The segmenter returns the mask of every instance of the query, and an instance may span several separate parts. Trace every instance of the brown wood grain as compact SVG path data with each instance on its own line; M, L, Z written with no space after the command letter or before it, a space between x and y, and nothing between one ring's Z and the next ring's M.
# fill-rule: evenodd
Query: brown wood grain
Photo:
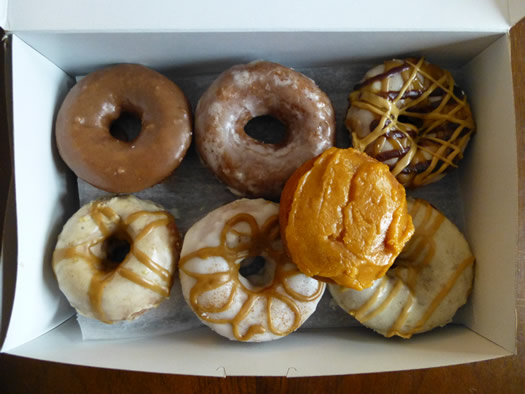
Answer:
M518 147L519 175L520 232L519 247L520 251L517 294L518 328L518 354L511 357L450 367L385 373L309 378L276 378L242 377L213 378L142 373L73 366L20 358L4 354L0 355L0 392L11 393L102 393L106 392L117 393L139 392L144 393L283 393L391 393L395 392L412 393L525 393L525 185L525 90L525 19L511 30L512 65L514 78Z

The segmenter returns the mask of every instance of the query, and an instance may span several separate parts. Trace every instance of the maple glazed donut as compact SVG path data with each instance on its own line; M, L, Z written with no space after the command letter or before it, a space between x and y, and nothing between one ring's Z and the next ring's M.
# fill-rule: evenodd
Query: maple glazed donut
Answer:
M404 186L415 187L431 183L441 179L449 168L456 167L475 128L473 117L465 94L456 84L450 73L421 59L391 60L370 70L349 96L350 104L346 119L346 125L352 136L353 148L365 152L388 165L393 173Z
M93 201L83 206L68 220L59 236L53 256L53 268L61 290L79 314L108 323L124 320L133 320L148 310L157 306L169 296L173 281L173 276L179 256L181 242L173 217L159 205L130 196L120 196Z
M182 91L170 80L158 73L143 66L132 64L124 64L96 71L81 79L68 93L58 113L56 125L56 137L59 153L63 159L76 175L96 187L113 193L130 193L139 191L159 183L171 174L182 160L190 144L192 133L191 125L192 119L190 107ZM137 137L130 141L115 138L111 133L111 125L124 114L130 114L141 120L141 130Z
M466 240L454 224L426 201L418 199L409 199L408 206L415 228L415 233L393 266L384 277L375 281L372 287L358 291L335 285L329 285L332 296L341 307L364 325L387 337L396 335L407 339L416 333L421 333L449 323L459 307L465 304L470 293L473 279L474 257Z
M279 204L261 199L253 200L241 199L216 209L191 227L185 237L179 264L181 285L184 297L199 319L219 334L233 340L253 342L268 341L284 337L299 328L314 311L325 290L325 284L302 274L290 260L283 249L280 237L278 219Z
M230 187L235 194L257 197L278 198L286 180L301 164L334 145L335 141L335 117L332 105L326 94L320 90L311 79L298 72L278 64L265 61L257 61L247 64L234 66L220 75L211 85L200 99L195 112L195 135L196 145L201 158L216 176ZM287 130L284 140L276 144L264 143L249 136L243 129L251 119L263 115L273 116L286 126Z

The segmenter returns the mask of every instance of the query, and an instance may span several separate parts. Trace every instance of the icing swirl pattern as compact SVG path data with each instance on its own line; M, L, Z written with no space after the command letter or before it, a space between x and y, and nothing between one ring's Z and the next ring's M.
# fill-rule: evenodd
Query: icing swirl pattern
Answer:
M220 334L239 341L262 341L274 339L287 335L296 330L314 310L324 291L325 285L317 280L304 276L289 259L284 251L280 238L277 204L262 200L239 200L215 211L189 230L183 245L182 257L179 263L181 281L184 295L188 303L200 319ZM256 282L249 275L247 279L241 274L243 263L256 256L262 256L266 262L262 276L266 278L266 283ZM217 239L212 243L210 239L204 241L207 246L198 247L194 239L200 239L200 229L209 229L206 224L216 220L220 222L213 230L217 232ZM258 211L254 216L252 210Z

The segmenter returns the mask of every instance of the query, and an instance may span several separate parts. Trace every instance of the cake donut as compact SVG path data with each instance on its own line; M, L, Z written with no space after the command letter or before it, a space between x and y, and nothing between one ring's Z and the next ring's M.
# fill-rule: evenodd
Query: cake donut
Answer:
M450 73L424 60L411 58L404 60L390 60L368 71L349 97L350 104L345 123L352 136L353 148L365 152L388 165L401 183L408 187L415 187L435 182L444 176L447 169L457 166L460 159L475 128L471 110L464 92L458 87Z
M149 201L140 200L132 196L120 196L92 201L79 209L67 222L58 238L52 264L60 288L70 303L81 315L108 323L124 320L133 320L148 310L157 306L169 296L180 251L180 238L173 217L161 207Z
M466 303L472 287L474 263L475 259L466 240L457 227L426 201L409 199L408 204L409 212L412 216L416 232L393 266L383 278L376 280L370 288L358 291L335 285L329 285L332 296L339 305L364 325L387 337L396 335L408 339L414 334L424 332L449 323L459 307Z
M278 198L284 184L288 178L303 162L316 156L333 145L335 141L335 117L332 105L326 94L320 90L314 82L303 74L278 64L265 61L256 61L246 64L234 66L220 75L200 98L195 113L195 139L197 148L202 160L218 178L228 185L234 194L256 197ZM253 138L244 132L244 128L251 119L263 115L269 115L278 119L286 126L287 130L284 140L276 144L264 143Z
M359 290L371 286L374 281L385 274L412 235L414 230L407 208L405 189L390 172L388 167L365 154L352 149L331 148L303 165L288 180L282 193L280 205L280 218L281 234L286 248L293 261L303 273L329 283L335 283Z
M191 227L185 236L179 265L181 285L184 297L199 319L219 334L232 340L252 342L260 342L282 338L299 328L314 311L325 289L325 284L303 275L289 259L283 249L279 234L278 213L278 204L261 199L241 199L216 209Z
M131 64L123 64L96 71L87 75L70 90L60 108L56 123L56 139L59 152L62 158L75 174L97 188L116 193L131 193L153 186L168 177L181 162L191 142L192 130L191 126L192 120L190 107L182 91L170 80L158 73L143 66ZM113 137L111 130L112 123L126 114L139 118L141 123L141 130L137 137L130 141Z

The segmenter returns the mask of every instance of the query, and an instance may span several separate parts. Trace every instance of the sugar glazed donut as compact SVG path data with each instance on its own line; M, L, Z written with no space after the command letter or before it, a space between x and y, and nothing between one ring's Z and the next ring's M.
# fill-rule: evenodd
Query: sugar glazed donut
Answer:
M196 109L195 132L196 145L201 158L216 176L229 186L234 193L254 197L278 198L286 180L303 162L316 156L333 145L335 141L335 117L333 108L329 99L312 80L298 72L278 64L262 61L258 61L247 64L234 66L220 75L211 85L200 99ZM281 121L287 127L287 134L282 142L275 144L264 143L249 136L244 132L244 127L251 119L263 115L270 115Z
M350 148L346 149L331 148L302 166L290 177L282 193L280 205L280 218L281 234L286 248L293 261L304 274L331 283L335 283L358 290L371 286L373 282L385 274L412 235L414 230L407 208L405 189L390 172L388 167L367 155Z
M233 340L255 342L274 340L292 333L314 312L325 288L324 284L302 274L289 259L284 251L280 240L278 218L278 204L260 199L254 200L242 199L220 207L192 226L185 236L179 267L183 295L190 306L202 322L221 335Z
M332 296L341 307L366 326L387 337L396 335L407 339L416 333L421 333L449 323L459 307L465 304L470 293L473 279L474 257L467 242L456 226L447 219L426 201L409 199L408 204L409 212L412 216L416 232L393 266L384 277L375 281L372 287L361 291L357 291L339 286L329 285Z
M471 136L475 129L475 125L467 99L464 93L457 85L449 72L427 62L422 59L391 60L370 70L350 95L350 106L346 119L346 125L352 136L353 147L368 154L390 166L393 173L404 186L415 187L435 182L444 176L447 169L456 167Z
M163 300L169 296L180 251L180 238L173 217L159 206L151 202L140 200L132 196L122 196L94 201L82 207L68 220L59 236L53 256L53 268L61 290L79 314L108 323L124 320L133 320L151 308L158 306Z
M190 144L192 132L191 125L192 120L190 107L183 93L173 82L156 72L140 65L124 64L96 71L86 76L72 88L66 97L58 113L56 125L56 137L59 153L63 159L76 175L94 186L109 192L122 193L136 192L156 184L169 176L182 160ZM141 131L133 141L125 141L113 137L110 132L112 123L126 113L141 119Z

